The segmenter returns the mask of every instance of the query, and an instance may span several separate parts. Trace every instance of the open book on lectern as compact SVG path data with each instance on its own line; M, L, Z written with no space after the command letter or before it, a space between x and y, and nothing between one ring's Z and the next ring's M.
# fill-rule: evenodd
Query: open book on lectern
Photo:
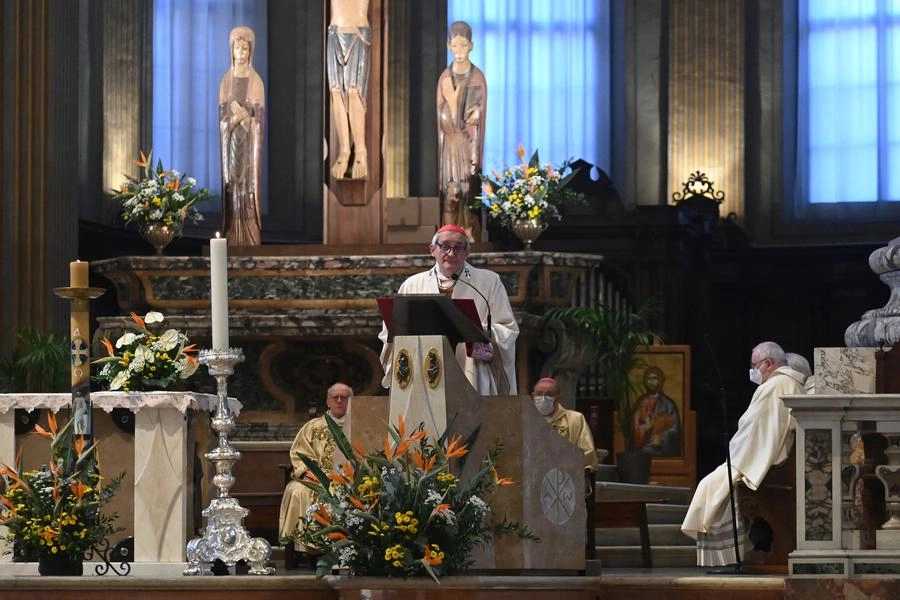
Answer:
M388 332L388 341L392 341L395 335L444 335L453 346L459 343L489 342L489 337L482 327L480 317L473 299L453 299L443 294L403 294L392 297L384 297L376 299Z

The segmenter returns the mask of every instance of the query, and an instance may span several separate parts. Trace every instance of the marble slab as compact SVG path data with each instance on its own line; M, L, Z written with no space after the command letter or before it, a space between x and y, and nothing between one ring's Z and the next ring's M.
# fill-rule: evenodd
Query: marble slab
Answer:
M817 394L869 394L875 392L875 361L874 354L877 349L873 348L822 347L814 349L814 370Z

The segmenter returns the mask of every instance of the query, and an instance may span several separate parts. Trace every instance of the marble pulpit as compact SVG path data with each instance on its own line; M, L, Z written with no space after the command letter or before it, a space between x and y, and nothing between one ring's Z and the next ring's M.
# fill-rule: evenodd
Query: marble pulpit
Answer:
M528 396L481 396L471 386L458 365L453 348L443 335L398 336L393 339L393 357L406 354L408 370L395 369L390 398L354 398L351 402L345 429L351 439L368 448L381 448L387 422L396 423L401 414L409 428L425 422L428 432L439 437L445 430L466 440L478 428L477 434L461 477L465 478L478 470L480 461L496 442L503 447L496 464L500 476L511 477L516 484L498 489L491 503L494 519L514 521L525 525L542 540L538 543L507 535L475 559L475 568L504 570L543 569L581 572L585 567L586 510L583 452L556 432L537 411Z
M118 513L118 525L124 529L110 543L134 536L135 563L185 563L185 542L194 535L200 508L209 502L209 482L202 475L208 468L202 455L216 443L208 421L217 401L216 395L189 392L92 392L94 435L98 444L100 463L107 476L125 472L124 484L105 510ZM49 447L45 439L29 434L15 435L17 409L28 411L39 409L67 413L71 400L71 394L0 394L0 463L13 465L18 451L22 450L26 468L38 468L49 459ZM241 404L232 398L231 405L235 413L240 412Z

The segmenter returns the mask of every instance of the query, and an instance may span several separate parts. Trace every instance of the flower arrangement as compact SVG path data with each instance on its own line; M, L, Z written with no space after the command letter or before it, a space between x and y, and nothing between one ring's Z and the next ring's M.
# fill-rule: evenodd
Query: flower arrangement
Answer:
M584 195L567 187L578 170L571 170L568 160L555 169L551 164L540 165L538 151L534 152L529 160L525 162L525 149L519 144L517 153L522 163L507 168L501 173L493 172L490 176L482 175L482 193L478 198L478 207L486 207L488 216L502 225L508 227L518 220L534 220L545 224L550 220L561 220L559 207L565 204L581 204L584 200Z
M27 561L63 556L80 560L92 546L104 546L103 541L114 533L123 529L114 524L117 517L116 513L106 514L100 510L120 488L124 473L105 483L98 469L96 444L88 445L83 436L73 435L71 419L59 430L55 416L52 412L48 417L49 431L36 424L35 429L37 434L50 440L51 462L36 470L23 470L21 451L16 459L16 468L0 465L0 475L5 486L5 492L0 494L0 524L8 528L5 538L13 544L15 555L14 560Z
M128 175L118 190L114 190L114 199L120 201L122 208L121 216L126 223L134 222L140 230L150 225L164 225L172 228L175 235L181 235L185 221L197 223L204 219L194 205L208 197L208 191L204 188L197 188L195 179L184 175L176 170L167 170L163 168L162 161L158 161L155 171L152 167L152 151L146 155L141 151L139 160L133 161L140 169L140 176L136 178Z
M430 442L422 424L408 436L401 416L397 426L389 426L383 451L366 454L358 444L351 445L333 419L326 413L326 421L337 446L349 461L327 474L313 461L301 456L313 476L313 481L304 481L317 495L317 502L310 506L298 529L295 539L324 553L318 561L317 576L323 576L336 566L360 575L405 576L429 575L436 580L440 575L460 570L471 564L470 555L474 548L499 535L514 534L527 539L539 541L526 527L507 521L493 523L489 499L498 486L512 485L511 479L499 477L494 466L500 448L494 448L484 459L478 472L467 481L462 481L451 469L451 461L465 456L469 450L458 436L447 442Z
M191 377L198 367L197 350L184 333L170 328L159 334L151 330L150 325L164 322L164 316L160 312L150 311L142 318L131 312L132 323L128 324L131 330L125 332L113 345L106 337L101 340L109 355L95 360L93 364L103 365L95 379L108 383L109 390L138 391L155 388L164 390L174 381Z

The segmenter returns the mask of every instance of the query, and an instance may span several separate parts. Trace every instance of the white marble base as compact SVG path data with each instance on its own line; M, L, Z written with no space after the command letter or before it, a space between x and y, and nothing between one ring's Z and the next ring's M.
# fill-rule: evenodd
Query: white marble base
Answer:
M863 549L862 533L858 530L844 530L842 533L842 547L849 550L859 550Z
M880 550L886 550L890 549L893 550L900 549L900 530L883 530L876 530L876 548Z

